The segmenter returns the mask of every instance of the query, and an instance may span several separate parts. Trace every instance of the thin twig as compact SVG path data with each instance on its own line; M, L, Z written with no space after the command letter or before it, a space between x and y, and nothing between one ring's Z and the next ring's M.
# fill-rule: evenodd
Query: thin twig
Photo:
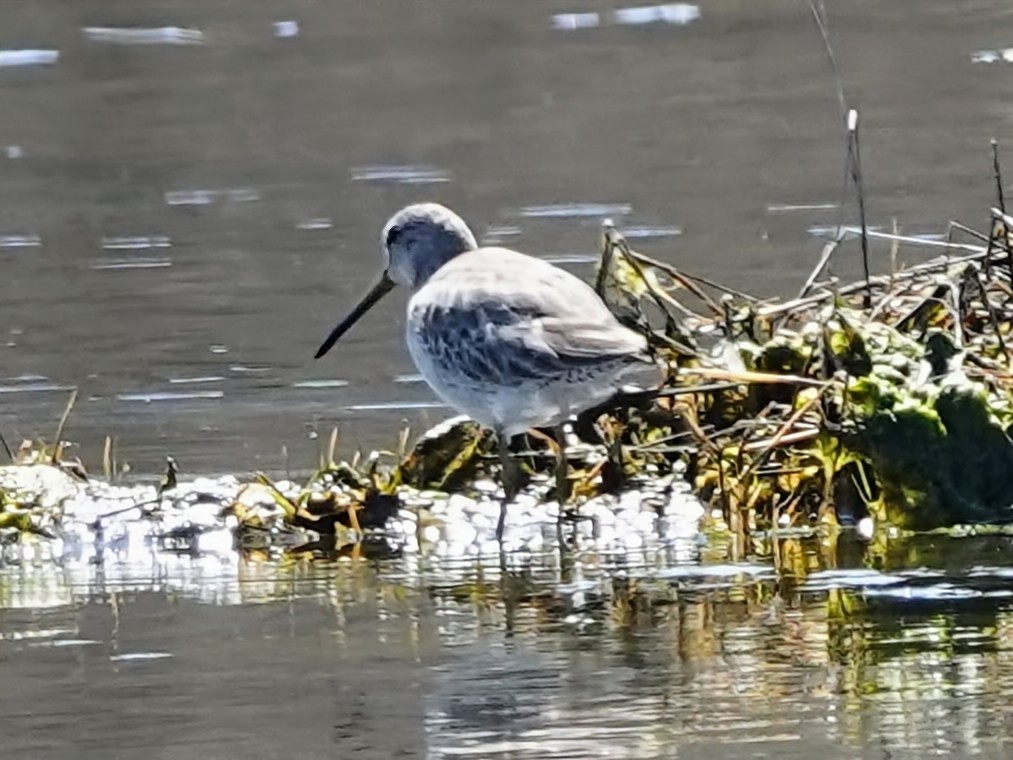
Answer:
M737 381L741 384L765 384L804 385L822 387L826 385L825 381L793 375L747 371L735 371L717 368L687 367L678 369L678 376L698 376L716 380Z
M910 267L898 273L891 279L896 282L913 279L925 273L948 268L955 265L985 259L989 250L968 246L959 246L964 249L971 248L975 253L960 257L941 257L922 264ZM805 298L758 308L757 317L767 318L798 310L798 309L817 305L833 298L834 292L825 292ZM853 283L837 290L836 294L842 296L850 295L866 289L871 285L889 285L891 280L890 276L875 276L866 281Z
M105 439L103 451L103 471L107 482L112 483L114 479L114 475L112 465L112 459L111 455L112 445L112 437L107 435Z
M1005 213L1006 209L1005 205L998 145L997 139L991 139L991 145L993 157L993 169L997 193L997 199L1000 210Z
M848 112L849 154L849 160L851 176L856 190L861 230L861 247L864 277L867 283L863 304L865 309L871 308L872 300L871 287L868 282L870 278L868 240L868 229L866 215L863 182L861 167L859 132L858 127L858 110L852 109Z
M741 477L742 481L749 476L753 470L760 466L777 446L786 440L796 423L820 401L830 385L828 383L815 395L788 418L773 437L767 441L758 441L752 442L753 447L764 443L760 453L747 468ZM819 433L819 428L813 430L797 431L810 435ZM790 442L797 442L796 438Z
M714 289L752 302L756 302L761 300L756 296L740 290L729 287L704 277L679 270L669 264L634 250L630 249L628 254L642 263L658 269L674 278L682 278L701 285L705 285Z
M332 429L328 444L326 456L326 466L332 466L335 462L335 458L338 440L338 427L336 424Z
M822 432L818 429L813 429L803 430L792 433L785 434L778 439L778 443L784 445L788 445L802 442L814 439ZM761 450L768 445L769 440L758 440L747 445L746 450Z
M938 248L983 254L985 249L981 246L977 246L969 244L955 243L922 237L895 234L874 230L866 230L869 238L898 242L918 247ZM860 233L860 228L851 226L843 227L844 233Z
M950 220L948 227L948 235L952 234L952 230L956 229L970 236L983 242L987 243L989 239L987 235L964 225L954 220ZM948 246L953 246L954 244L948 242Z
M842 80L834 51L831 44L827 27L825 6L821 0L818 7L814 0L807 0L818 30L822 38L835 80L841 119L845 117L847 109Z
M810 291L813 287L817 279L827 267L833 254L846 235L846 233L843 228L839 228L836 237L825 245L816 266L812 271L798 294L798 298L804 298Z
M890 260L890 272L891 278L898 272L897 262L900 250L900 240L894 239L891 243L889 256ZM892 225L892 234L899 237L899 227L897 217L892 217L891 223Z
M51 463L55 465L59 463L60 456L62 452L62 447L61 442L65 426L69 416L76 402L78 390L74 389L71 393L64 411L62 415L55 435L53 452L51 458Z

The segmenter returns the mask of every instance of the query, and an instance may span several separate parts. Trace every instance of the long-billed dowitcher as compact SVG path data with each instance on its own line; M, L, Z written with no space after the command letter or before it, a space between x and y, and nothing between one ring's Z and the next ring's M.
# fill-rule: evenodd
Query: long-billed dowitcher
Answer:
M431 388L444 402L497 433L505 489L496 536L502 539L507 503L517 494L508 449L510 438L536 427L560 426L572 415L601 404L616 393L626 372L646 359L647 339L620 324L594 290L579 278L543 260L502 247L479 247L470 229L458 215L438 203L420 203L402 209L388 220L381 236L385 268L378 281L356 307L333 330L315 354L319 359L348 329L397 284L414 290L407 306L407 344L415 365ZM565 459L556 470L565 473Z

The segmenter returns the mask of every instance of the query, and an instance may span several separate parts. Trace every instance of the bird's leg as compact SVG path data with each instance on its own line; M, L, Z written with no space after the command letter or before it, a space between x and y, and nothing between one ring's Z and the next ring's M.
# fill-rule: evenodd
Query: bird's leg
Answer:
M503 484L504 494L496 530L496 540L502 543L508 502L514 499L519 491L519 471L516 464L512 459L509 449L509 439L502 431L497 431L498 450L501 467L501 477Z
M555 458L554 472L556 484L556 493L561 512L569 498L570 490L568 476L568 465L565 453L565 423L560 423L555 429L555 439L533 428L528 431L529 435L545 442L549 447Z
M557 496L561 516L565 504L568 502L570 494L570 484L568 478L568 461L566 455L566 442L565 423L560 423L556 428L557 444L555 452L557 458L555 472Z

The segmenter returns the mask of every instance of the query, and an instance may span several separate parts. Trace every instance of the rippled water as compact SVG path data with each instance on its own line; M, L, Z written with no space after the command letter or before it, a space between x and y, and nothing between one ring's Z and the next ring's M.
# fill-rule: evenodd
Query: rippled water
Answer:
M416 375L401 344L402 303L393 297L321 363L309 358L337 316L361 293L378 266L378 232L390 212L411 200L440 199L462 212L482 241L519 247L588 275L601 218L609 215L641 250L762 295L793 293L815 262L827 231L856 220L842 193L843 152L837 88L808 6L800 0L643 5L615 0L534 3L377 0L360 3L40 0L0 7L0 430L10 440L52 434L71 388L80 395L66 432L92 471L100 469L104 436L116 436L118 459L155 480L168 452L190 473L309 467L332 424L342 423L342 447L392 445L403 417L422 427L446 415ZM790 540L734 556L706 542L693 561L666 543L621 553L592 545L564 558L553 552L451 560L411 554L381 562L310 563L223 551L197 556L109 550L81 559L23 557L0 568L0 753L5 758L552 757L707 758L778 757L1009 757L1013 743L1013 582L1009 538L925 539L887 546ZM988 139L1009 145L1013 30L1005 1L826 2L846 98L861 110L869 227L911 236L900 258L919 261L918 240L940 240L950 218L981 227L994 197ZM859 272L854 256L836 263L842 278ZM873 240L878 267L887 260L888 242Z
M831 757L835 758L1008 757L1013 745L1013 570L1009 537L944 539L870 547L846 537L836 546L814 540L782 540L774 556L730 564L717 548L706 551L701 563L682 564L661 547L616 556L587 547L561 556L552 552L466 560L414 554L380 563L273 562L222 554L197 558L166 555L113 556L89 564L8 566L0 572L0 710L5 758L180 756L267 758L295 756L537 758Z

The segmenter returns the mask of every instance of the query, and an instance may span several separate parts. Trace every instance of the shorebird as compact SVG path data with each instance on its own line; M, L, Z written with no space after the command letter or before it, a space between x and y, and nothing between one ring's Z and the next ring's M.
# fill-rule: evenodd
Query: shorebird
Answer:
M363 299L339 322L315 354L321 358L352 326L396 284L413 290L407 305L406 333L408 350L425 381L445 403L496 433L505 489L496 534L502 540L508 502L517 495L516 482L508 451L512 437L539 427L556 427L560 432L567 419L614 397L628 371L648 361L646 338L621 324L586 282L546 261L503 247L480 247L466 223L451 210L434 202L406 206L387 221L381 236L385 270ZM566 464L559 435L557 484L562 491Z

